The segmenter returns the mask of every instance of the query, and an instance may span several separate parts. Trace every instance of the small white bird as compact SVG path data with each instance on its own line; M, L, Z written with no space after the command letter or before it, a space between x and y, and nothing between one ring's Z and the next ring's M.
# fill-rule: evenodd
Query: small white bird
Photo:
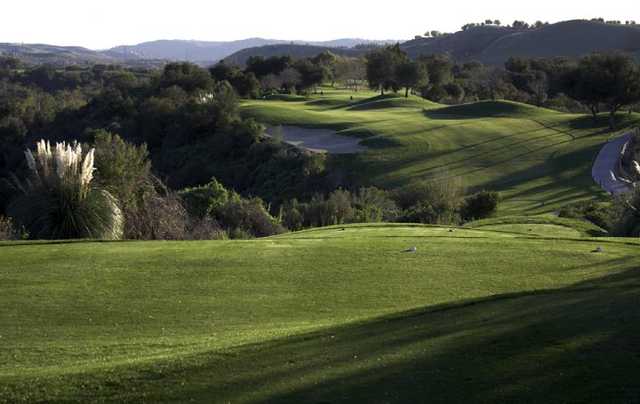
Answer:
M410 248L406 250L405 251L405 252L414 253L417 251L417 247L414 246Z

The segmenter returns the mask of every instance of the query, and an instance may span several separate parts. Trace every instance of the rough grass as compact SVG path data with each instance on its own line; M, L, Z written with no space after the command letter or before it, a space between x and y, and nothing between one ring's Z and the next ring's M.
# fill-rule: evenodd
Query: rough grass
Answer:
M604 115L595 126L589 117L563 113L512 102L490 101L454 106L442 106L419 98L388 95L382 97L370 92L355 93L324 88L324 94L284 101L246 101L242 107L243 114L273 124L332 128L346 135L367 136L361 143L371 150L354 157L336 157L338 162L364 182L390 188L429 178L461 177L471 190L489 189L501 191L503 198L502 214L535 214L552 212L569 203L602 196L602 192L591 178L591 165L598 151L611 135ZM621 115L621 127L640 121L640 115Z
M41 401L87 402L96 401L133 402L379 402L460 401L628 402L638 398L638 384L634 371L640 364L640 353L636 337L640 328L639 242L626 239L553 238L491 230L402 225L360 225L313 230L253 241L66 243L0 243L0 402ZM415 245L417 253L402 252ZM602 253L592 252L604 244Z

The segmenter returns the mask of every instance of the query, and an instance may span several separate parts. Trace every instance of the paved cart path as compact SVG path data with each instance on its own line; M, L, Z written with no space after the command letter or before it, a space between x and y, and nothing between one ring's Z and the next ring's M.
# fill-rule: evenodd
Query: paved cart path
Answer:
M601 149L594 163L592 170L592 176L595 182L599 184L604 190L614 195L630 191L632 188L630 184L623 181L616 176L616 170L623 148L631 140L632 132L626 134L611 140Z

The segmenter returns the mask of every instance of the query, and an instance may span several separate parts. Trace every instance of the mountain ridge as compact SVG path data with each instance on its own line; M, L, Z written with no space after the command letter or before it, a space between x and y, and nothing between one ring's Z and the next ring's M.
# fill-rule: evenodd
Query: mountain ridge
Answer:
M461 31L436 37L420 37L401 43L401 48L413 59L422 55L447 54L457 62L479 61L486 64L499 65L504 63L510 56L534 58L553 57L579 57L594 52L604 52L619 51L631 53L640 59L640 25L620 25L584 20L570 20L552 24L546 24L537 28L518 28L490 25L472 27ZM297 44L291 44L287 48L265 47L247 48L229 56L225 60L241 65L251 56L280 56L288 54L294 57L303 57L314 56L313 49ZM319 51L335 51L328 47Z
M242 66L250 56L275 56L310 57L326 51L348 56L362 56L366 51L366 47L357 49L355 45L401 43L402 48L410 57L415 58L421 55L448 54L457 62L477 61L487 64L500 65L510 57L515 56L532 58L553 57L578 57L594 52L622 51L630 53L640 60L640 25L613 24L589 20L570 20L531 28L519 28L492 25L476 26L453 33L432 37L419 37L404 42L392 40L371 40L355 38L345 38L326 41L279 40L255 37L232 41L164 40L149 41L134 45L123 45L103 50L94 50L77 46L62 46L39 44L0 43L0 54L15 56L29 63L36 64L46 63L59 65L90 64L100 63L156 66L171 61L188 61L208 66L222 59Z
M268 39L257 37L228 41L173 40L160 40L144 42L139 44L118 46L104 51L107 55L118 57L133 57L151 59L184 60L195 62L216 62L244 49L264 46L293 44L334 48L352 48L360 44L383 44L401 42L394 40L373 40L357 38L340 38L332 40L322 41L290 40Z
M355 38L340 38L326 41L282 40L255 37L232 41L171 40L163 39L139 43L135 45L121 45L109 49L95 50L79 46L64 46L39 43L24 44L18 43L0 42L0 55L15 56L30 64L50 64L59 65L90 64L101 63L110 64L119 63L149 65L154 65L169 61L186 61L203 64L212 64L232 54L248 48L275 45L286 45L297 44L301 46L313 46L349 49L361 44L383 44L401 42L394 40L375 40Z

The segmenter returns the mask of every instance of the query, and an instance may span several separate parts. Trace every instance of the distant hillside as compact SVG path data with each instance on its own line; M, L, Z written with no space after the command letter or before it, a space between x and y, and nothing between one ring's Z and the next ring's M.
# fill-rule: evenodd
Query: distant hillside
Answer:
M347 53L349 49L361 44L384 43L392 43L397 41L377 41L353 38L338 39L324 42L312 42L276 40L257 38L252 38L237 41L221 42L191 41L183 40L161 40L143 43L131 46L120 46L101 51L96 51L81 47L73 47L42 44L28 44L0 43L0 55L10 55L18 58L29 64L51 64L61 66L102 63L107 64L122 64L138 66L156 66L161 65L167 61L189 61L205 65L213 63L237 52L249 48L261 47L267 45L274 45L286 50L291 47L310 45L313 50L304 50L308 53L321 52L318 48L325 49L341 48L335 53ZM305 52L299 51L291 51L295 53Z
M357 56L362 55L367 51L360 49L321 46L294 44L286 44L284 45L270 45L245 49L235 53L224 59L228 64L244 65L249 58L253 56L271 57L274 56L283 56L287 55L296 58L312 57L326 51L329 51L335 54L349 56Z
M143 67L147 68L158 67L164 65L165 61L158 59L146 59L140 58L130 55L125 58L121 56L93 50L81 47L72 47L41 44L24 44L0 43L0 55L16 57L27 64L34 65L47 64L61 67L75 65L114 64L118 64L125 65L129 67Z
M447 53L460 62L475 60L490 64L503 64L510 56L541 57L566 56L571 57L581 56L596 51L611 51L616 50L630 52L640 58L640 25L616 25L584 20L573 20L525 30L510 27L480 26L434 38L420 38L402 43L402 47L412 57L441 53ZM185 60L205 65L224 59L241 66L251 56L269 56L290 55L294 57L309 57L328 50L338 54L351 55L361 55L366 51L354 48L357 44L392 43L397 41L377 41L350 38L321 42L276 40L259 38L250 38L242 40L225 42L188 41L184 40L161 40L129 46L119 46L105 51L95 51L80 47L68 47L37 44L32 45L0 43L0 54L14 55L30 63L51 63L61 65L103 63L118 63L150 65L158 64L168 60Z
M245 48L284 42L257 38L228 42L213 42L178 40L161 40L143 43L131 46L119 46L105 51L105 54L118 58L182 60L186 60L196 62L212 62L223 58L235 52Z
M289 46L294 44L301 45L308 45L322 47L332 47L351 48L359 44L382 43L389 43L395 41L376 41L350 38L321 42L274 40L258 38L251 38L242 40L225 42L213 42L178 40L162 40L143 43L131 46L119 46L106 51L105 54L117 58L184 60L203 63L211 63L225 58L244 49L275 45Z
M488 62L503 62L508 55L534 57L546 57L559 55L564 56L581 56L596 51L605 51L618 50L633 53L640 51L640 26L611 25L601 23L582 21L570 21L542 27L536 30L508 35L497 40L484 50L481 58Z
M114 63L118 61L105 54L80 47L69 47L39 44L22 44L0 43L0 54L5 55L13 56L18 58L29 64L38 64L47 63L57 65L85 64L104 63Z
M458 60L466 60L473 59L478 60L478 56L493 43L502 38L519 32L511 28L492 26L486 26L482 27L477 27L436 38L425 38L417 39L403 43L402 47L411 57L415 57L426 54L439 54L446 53Z
M503 64L510 56L537 57L551 57L558 56L577 57L597 51L623 51L633 53L640 58L640 26L607 24L593 21L575 20L542 26L541 28L525 30L498 26L480 26L434 38L421 38L401 43L402 48L413 58L423 55L447 53L455 60L462 62L474 60L489 64ZM294 57L309 57L326 50L331 50L337 53L358 55L365 52L352 50L336 50L325 47L299 45L265 46L245 49L230 56L225 60L242 65L250 56L271 56L290 55Z
M629 52L638 55L640 51L640 26L615 25L579 20L575 20L543 26L537 29L521 30L505 27L487 26L474 28L441 37L417 39L404 43L403 48L413 57L424 54L447 53L459 61L475 60L490 64L501 64L511 56L536 57L547 57L560 56L577 57L596 51L611 51L616 50Z

